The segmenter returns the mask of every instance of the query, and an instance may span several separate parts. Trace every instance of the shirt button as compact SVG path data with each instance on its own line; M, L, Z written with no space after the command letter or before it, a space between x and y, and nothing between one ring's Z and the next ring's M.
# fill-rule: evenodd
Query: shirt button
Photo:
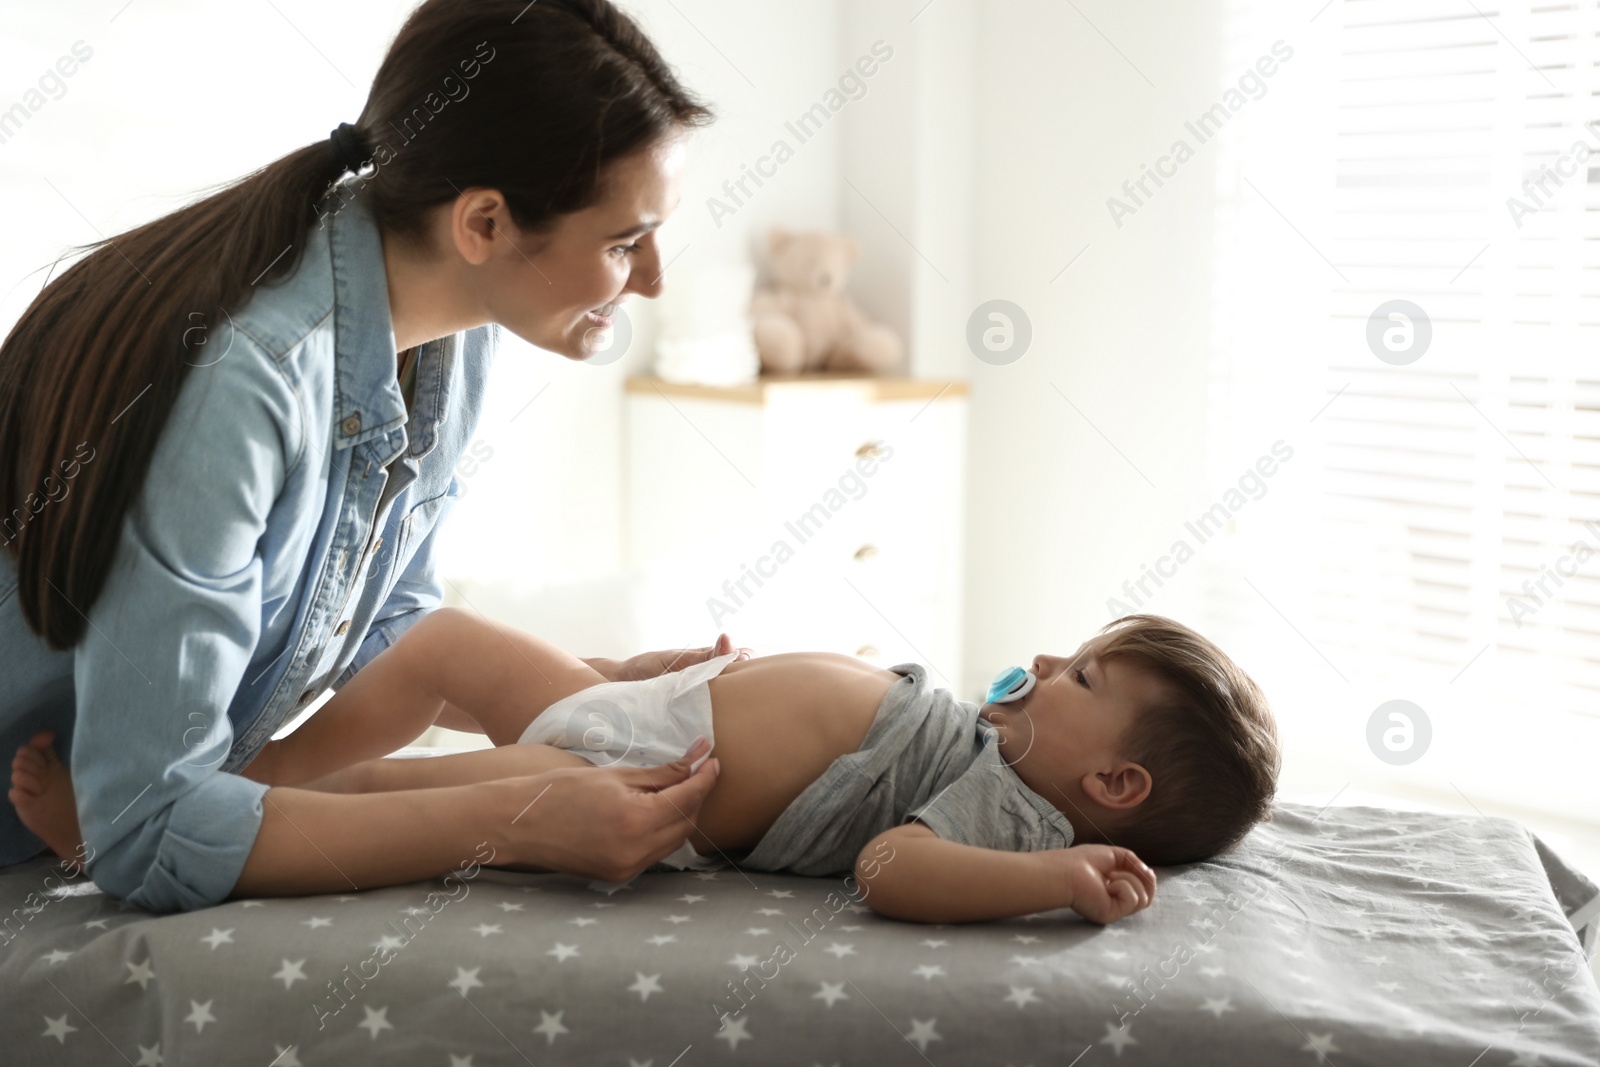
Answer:
M336 635L342 636L348 631L350 624L350 620L345 620L340 623L336 630Z
M353 413L342 420L341 428L346 435L354 435L359 432L361 424L359 413Z

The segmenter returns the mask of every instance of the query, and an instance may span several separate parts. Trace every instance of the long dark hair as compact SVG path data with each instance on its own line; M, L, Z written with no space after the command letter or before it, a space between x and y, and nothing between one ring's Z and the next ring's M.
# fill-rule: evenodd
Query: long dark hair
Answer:
M76 646L109 571L126 513L145 479L153 451L191 367L205 366L204 327L247 304L252 286L292 274L313 228L325 224L344 185L329 189L345 172L329 140L319 139L183 208L121 234L77 248L92 251L43 288L0 346L0 541L18 562L18 596L29 626L56 650ZM518 228L538 232L603 198L606 167L682 128L706 124L714 114L684 89L640 27L606 0L425 0L402 26L378 71L356 126L368 163L354 180L365 183L374 217L386 235L416 242L425 231L426 212L471 186L500 189Z

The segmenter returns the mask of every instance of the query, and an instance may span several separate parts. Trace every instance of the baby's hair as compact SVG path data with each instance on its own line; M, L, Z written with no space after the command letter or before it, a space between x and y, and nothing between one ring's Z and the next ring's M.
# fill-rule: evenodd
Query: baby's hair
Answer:
M1122 820L1101 827L1115 844L1131 849L1146 863L1163 866L1197 862L1233 849L1256 823L1270 820L1281 762L1278 734L1268 701L1252 679L1212 642L1186 626L1159 615L1128 615L1101 629L1111 635L1098 652L1100 660L1126 659L1157 683L1158 697L1140 708L1120 740L1120 756L1143 766L1152 776L1151 794Z

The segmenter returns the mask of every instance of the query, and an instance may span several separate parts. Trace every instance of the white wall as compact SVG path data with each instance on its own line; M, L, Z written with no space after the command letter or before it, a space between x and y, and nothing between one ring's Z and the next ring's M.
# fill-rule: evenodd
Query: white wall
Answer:
M1133 6L1102 3L1063 5L1041 1L985 6L975 43L978 88L975 300L1006 299L1022 307L1033 321L1032 349L1008 367L967 360L973 380L968 580L968 663L975 680L1038 652L1068 653L1110 618L1105 600L1164 547L1201 490L1213 189L1206 159L1195 160L1118 230L1105 202L1170 144L1187 116L1216 98L1219 5L1211 0ZM1163 612L1182 618L1194 600L1176 586Z

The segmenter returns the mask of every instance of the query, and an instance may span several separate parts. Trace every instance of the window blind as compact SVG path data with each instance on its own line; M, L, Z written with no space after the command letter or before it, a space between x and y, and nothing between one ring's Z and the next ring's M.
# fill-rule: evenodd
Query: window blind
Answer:
M1391 366L1370 351L1342 351L1326 368L1330 390L1343 390L1325 414L1325 520L1335 552L1326 560L1320 593L1329 639L1356 656L1398 668L1408 661L1460 666L1483 654L1498 658L1497 677L1520 677L1518 689L1497 696L1553 713L1600 716L1600 232L1594 175L1600 175L1600 121L1595 74L1600 56L1596 3L1506 2L1491 10L1434 0L1340 4L1332 258L1351 281L1334 288L1333 318L1360 326L1388 299L1401 295L1425 310L1433 336L1428 350L1412 363Z
M1594 750L1574 751L1577 739L1600 737L1600 2L1510 0L1494 5L1448 0L1337 0L1309 21L1264 28L1268 7L1239 0L1224 44L1230 61L1248 59L1274 34L1295 44L1297 85L1280 81L1282 113L1230 129L1219 174L1220 388L1212 408L1234 452L1281 429L1246 379L1283 378L1276 398L1317 396L1294 426L1314 483L1293 518L1235 551L1257 563L1297 556L1294 593L1284 567L1241 592L1235 571L1215 581L1230 588L1217 613L1236 624L1247 615L1290 626L1364 696L1401 695L1427 681L1442 720L1474 707L1479 718L1453 722L1457 762L1443 773L1460 789L1506 771L1495 750L1510 736L1565 785L1529 784L1547 808L1595 790L1572 782L1593 779ZM1290 305L1277 322L1296 342L1253 335L1250 325L1273 302ZM1396 299L1413 303L1421 315L1374 315ZM1273 369L1286 360L1302 360L1298 373ZM1271 275L1297 272L1298 287Z

